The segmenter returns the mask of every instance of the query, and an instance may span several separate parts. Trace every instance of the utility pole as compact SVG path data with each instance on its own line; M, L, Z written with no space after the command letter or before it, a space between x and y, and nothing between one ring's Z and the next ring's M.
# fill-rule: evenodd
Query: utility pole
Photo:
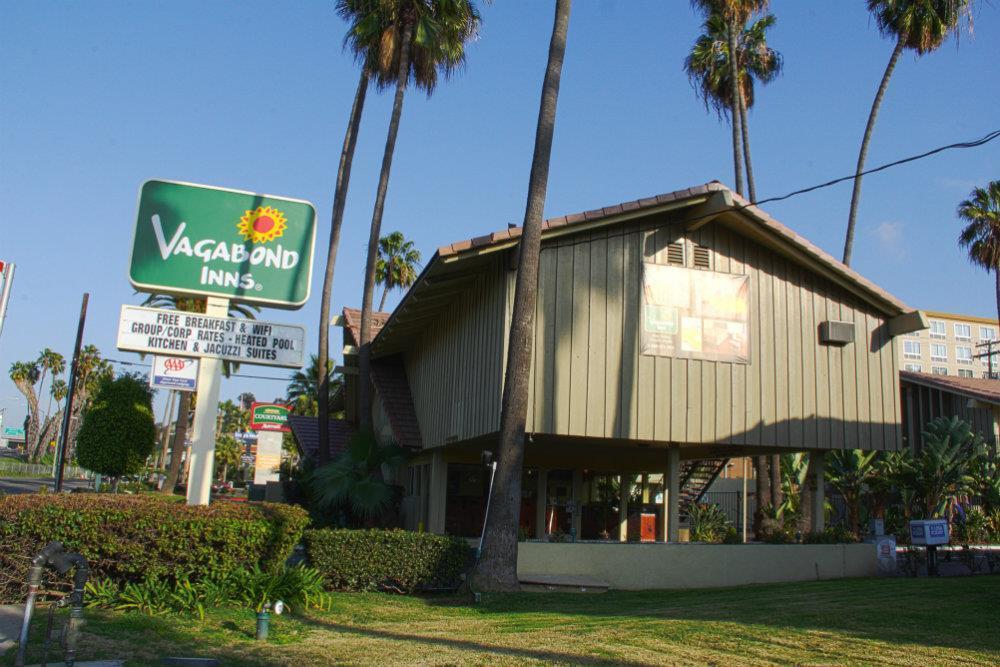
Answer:
M62 491L66 451L73 404L73 400L77 379L79 359L89 299L89 293L84 293L82 301L76 338L73 355L66 402L56 454L56 472L54 489L57 494Z
M987 341L976 345L976 349L986 347L986 352L974 355L975 359L986 357L988 366L987 378L991 379L995 379L993 364L993 346L999 343L995 340L989 340Z

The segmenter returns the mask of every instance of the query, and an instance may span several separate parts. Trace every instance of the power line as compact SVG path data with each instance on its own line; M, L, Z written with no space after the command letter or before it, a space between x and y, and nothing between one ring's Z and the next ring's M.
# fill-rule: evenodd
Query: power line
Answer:
M981 146L992 141L1000 136L1000 130L995 130L977 140L955 143L942 146L920 154L904 158L863 171L860 176L866 175L882 171L892 167L922 159L950 149L973 148ZM857 175L853 174L794 191L784 195L758 200L754 205L784 200L792 197L835 185L842 182L855 179Z

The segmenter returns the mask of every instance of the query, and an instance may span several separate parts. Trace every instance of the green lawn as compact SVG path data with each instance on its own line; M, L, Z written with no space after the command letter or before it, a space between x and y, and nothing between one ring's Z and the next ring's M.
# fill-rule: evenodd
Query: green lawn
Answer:
M213 656L230 665L423 664L548 663L649 665L654 664L992 664L1000 664L1000 576L938 579L845 580L693 591L589 594L529 594L488 596L476 607L451 598L418 598L371 594L336 594L331 612L281 616L273 622L270 642L253 641L254 614L229 610L211 610L205 620L87 611L88 625L82 637L80 659L122 657L128 665L153 664L164 655ZM12 651L0 663L13 664Z

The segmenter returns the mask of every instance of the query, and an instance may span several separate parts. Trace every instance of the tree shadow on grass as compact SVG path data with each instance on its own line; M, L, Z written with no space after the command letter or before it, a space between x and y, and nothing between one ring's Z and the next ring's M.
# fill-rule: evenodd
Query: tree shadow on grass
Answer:
M432 637L352 626L320 619L313 616L301 616L296 619L305 624L327 631L356 635L372 639L422 644L450 649L490 654L505 657L535 660L552 663L564 663L586 665L604 665L608 664L625 665L631 667L643 667L654 664L609 657L605 658L575 653L568 653L542 649L531 649L487 644L474 641L454 638Z
M1000 592L1000 575L930 579L848 579L691 590L617 591L590 594L570 593L527 593L484 595L481 604L473 605L467 598L426 598L427 604L437 606L462 606L485 615L508 616L516 614L553 616L553 622L591 617L591 623L606 617L609 623L626 617L631 621L650 621L650 627L643 632L655 632L656 622L679 621L738 624L772 628L776 631L832 632L843 635L845 642L851 639L1000 653L1000 634L992 630L1000 625L1000 608L995 602Z

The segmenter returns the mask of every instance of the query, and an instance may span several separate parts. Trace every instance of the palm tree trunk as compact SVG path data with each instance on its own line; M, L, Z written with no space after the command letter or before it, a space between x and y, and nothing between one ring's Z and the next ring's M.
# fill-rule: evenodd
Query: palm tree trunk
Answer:
M172 494L178 482L182 459L186 447L185 442L187 433L191 394L184 390L180 395L169 470L160 493Z
M367 70L363 69L360 78L343 144L336 182L326 267L321 302L318 355L318 388L319 448L317 454L317 462L321 466L329 462L329 352L330 304L335 266L346 200L359 128L369 81Z
M997 306L998 318L998 325L1000 325L1000 268L994 268L995 280L995 286ZM987 351L992 352L992 347L989 347ZM991 370L997 370L991 368Z
M735 55L737 51L737 25L734 17L728 20L729 67L730 71L731 93L730 116L731 120L734 168L734 177L737 194L744 195L743 182L741 144L741 136L740 93L738 79L738 66Z
M502 399L498 462L494 485L495 491L494 510L489 514L481 559L473 575L473 584L477 589L490 591L515 590L519 588L517 573L518 530L521 505L521 485L527 405L528 366L531 360L542 224L562 65L565 52L571 6L571 0L557 0L536 131L535 143L520 248Z
M843 263L849 266L851 261L858 206L860 201L862 176L872 133L879 110L893 71L905 45L901 38L897 43L893 51L876 94L867 123L862 142L856 169L845 242Z
M363 429L371 426L372 387L370 378L371 352L370 348L371 334L372 305L380 231L394 150L398 131L404 96L408 82L410 66L411 39L413 28L413 20L406 20L403 29L399 67L393 108L387 135L370 232L363 293L359 348L359 395L360 399L359 414L359 423Z
M748 190L748 195L751 203L756 203L756 192L751 160L747 114L745 97L741 88L740 97L740 110L741 122L742 144L746 170L746 178Z
M384 288L380 301L379 308L379 312L383 312L384 310L385 303L389 289L388 284Z
M753 519L754 523L754 532L757 539L763 539L763 532L764 508L766 504L770 504L771 499L770 480L768 469L768 457L764 456L758 456L754 458L755 480L755 488L756 508Z
M784 501L781 482L781 459L780 455L772 455L770 462L770 472L771 486L770 490L771 496L771 503L774 508L778 508Z

